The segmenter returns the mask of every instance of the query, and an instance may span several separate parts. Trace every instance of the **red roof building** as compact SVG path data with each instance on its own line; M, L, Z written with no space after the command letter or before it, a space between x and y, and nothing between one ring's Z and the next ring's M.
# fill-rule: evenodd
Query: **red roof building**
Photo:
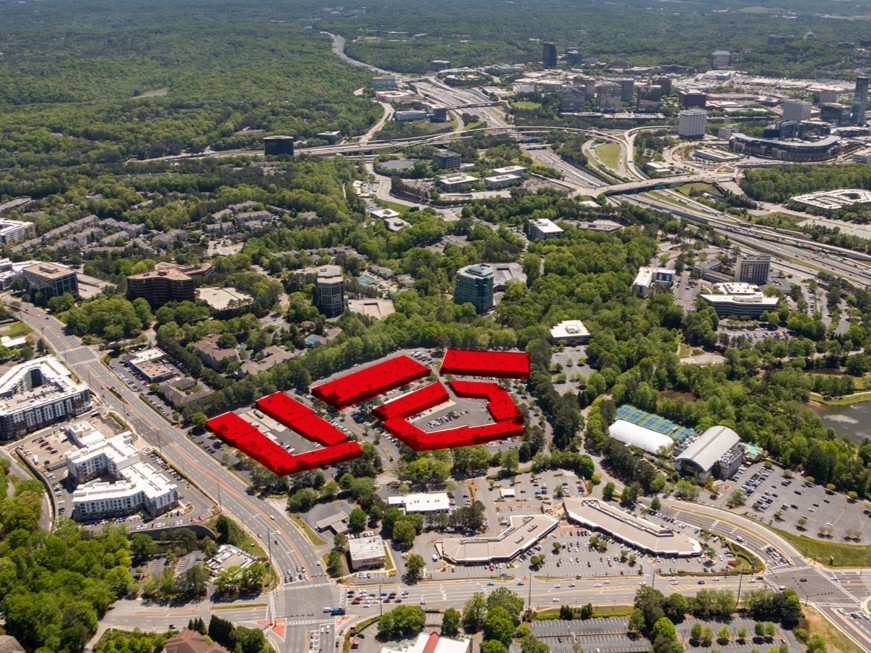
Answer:
M428 376L431 372L430 368L406 356L399 356L310 389L312 394L323 401L341 409L368 400L397 388Z
M521 352L498 352L449 349L445 354L441 368L441 374L464 375L503 378L511 378L528 379L530 371L529 353Z
M406 418L448 401L449 395L441 382L435 382L375 408L374 412L380 419L385 420L393 417Z
M348 440L347 436L327 422L321 418L308 407L282 392L277 392L256 401L256 406L266 414L309 440L317 442L324 446L332 446Z
M458 380L454 379L450 381L451 388L456 395L461 397L484 398L488 399L487 408L495 422L514 421L522 422L522 414L508 393L497 383Z
M285 475L309 470L356 458L364 454L358 442L349 441L342 435L344 441L325 448L296 455L292 455L253 426L234 413L229 412L208 420L206 427L224 441L238 449L278 475ZM312 413L312 417L325 426L329 425ZM307 425L309 418L303 418Z

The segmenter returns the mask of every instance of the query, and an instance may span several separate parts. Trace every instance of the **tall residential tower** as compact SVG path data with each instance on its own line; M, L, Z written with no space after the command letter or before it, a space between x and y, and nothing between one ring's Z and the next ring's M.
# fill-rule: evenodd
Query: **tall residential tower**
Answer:
M869 86L869 76L861 76L856 78L856 83L853 100L851 114L851 123L854 125L864 125L867 106Z

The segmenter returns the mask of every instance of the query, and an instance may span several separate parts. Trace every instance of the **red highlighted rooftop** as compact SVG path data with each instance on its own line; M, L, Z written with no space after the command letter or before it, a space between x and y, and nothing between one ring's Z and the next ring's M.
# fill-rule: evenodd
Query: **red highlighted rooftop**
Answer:
M315 397L340 409L368 400L402 386L426 377L431 373L431 369L406 356L399 356L394 358L313 388L311 392Z
M465 381L454 379L449 384L456 395L461 397L484 398L488 399L487 408L495 422L512 421L522 423L522 414L508 393L497 383Z
M522 352L503 352L448 349L445 354L441 368L441 374L481 376L486 377L528 379L530 371L530 363L529 354Z
M405 418L422 412L449 400L449 395L441 382L436 382L400 397L392 401L375 408L374 412L380 419L385 420L392 418Z
M350 440L304 405L279 392L257 400L257 407L265 413L306 438L326 447L293 456L254 426L232 412L225 413L208 421L206 427L228 444L238 449L278 475L287 475L334 464L359 457L363 452L359 444Z
M230 411L207 421L207 428L228 444L240 450L278 475L292 474L357 458L363 454L362 448L304 404L280 391L257 400L256 407L267 416L324 448L293 455L253 425ZM374 412L382 421L383 427L411 448L419 451L470 446L522 435L525 429L522 414L506 390L497 383L454 379L449 383L455 396L487 400L486 407L494 422L482 425L467 425L443 430L425 431L411 423L409 419L452 400L441 381L423 386L375 408ZM339 409L359 403L429 376L431 369L406 356L399 356L312 388L313 395ZM524 379L529 377L529 355L521 352L503 352L447 350L440 370L445 374Z
M256 401L256 407L277 421L308 439L324 446L333 446L347 440L347 436L321 418L309 408L282 392L277 392Z
M406 420L410 417L447 401L449 397L440 381L408 394L375 409L376 415L383 420L383 427L410 447L418 451L471 446L496 440L521 436L525 431L522 414L506 391L498 383L455 380L451 380L451 387L456 396L487 399L487 408L495 423L485 425L456 427L451 429L427 432Z

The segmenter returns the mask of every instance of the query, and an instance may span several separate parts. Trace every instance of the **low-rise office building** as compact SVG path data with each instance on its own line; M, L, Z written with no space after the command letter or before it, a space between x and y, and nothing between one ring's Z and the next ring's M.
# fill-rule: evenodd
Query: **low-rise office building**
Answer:
M78 279L76 271L62 264L39 262L23 269L23 277L28 290L40 291L50 297L55 297L68 293L74 297L78 297L79 293L78 286Z
M426 110L410 109L412 110L407 110L395 111L394 115L394 119L399 122L407 122L423 120L427 118Z
M0 439L9 439L84 413L91 409L90 395L88 387L73 380L71 372L53 355L27 361L15 366L0 377Z
M491 172L494 175L504 175L509 174L518 175L522 175L527 172L527 168L523 166L517 165L506 166L497 168L493 168Z
M437 186L446 192L461 192L471 185L482 181L478 178L464 173L451 174L439 176L437 180Z
M384 319L395 312L395 307L392 299L378 298L364 298L362 299L352 299L348 300L348 308L350 312L355 313L362 314L375 319Z
M365 534L355 538L349 538L348 543L348 553L350 562L350 566L353 571L357 571L363 569L372 569L384 567L386 557L383 540L380 536L370 535Z
M503 174L483 178L486 189L498 189L505 188L521 184L523 180L520 175L510 174Z
M451 511L450 504L450 500L447 493L415 493L401 496L393 496L388 498L388 504L392 506L402 506L406 514L415 513L430 513L437 512L446 513Z
M766 296L754 285L743 283L717 283L714 288L719 292L710 294L706 293L699 296L714 308L720 317L742 316L747 317L758 317L765 312L777 310L778 298Z
M176 374L172 367L165 363L166 354L160 349L156 347L152 347L136 353L128 362L130 366L142 377L151 383L157 383L174 377Z
M551 338L555 344L562 344L568 346L575 346L588 344L590 339L590 334L581 320L566 320L555 325L551 330Z
M527 221L527 235L530 240L540 240L550 238L559 237L565 231L549 219L541 218Z
M196 297L196 278L209 275L213 266L208 262L197 265L181 265L165 262L159 262L152 271L127 276L127 297L132 300L141 297L145 299L153 309L172 301L194 301Z
M652 285L657 284L669 287L673 286L675 277L675 270L666 268L646 267L641 267L633 283L632 288L633 292L642 297L647 295Z

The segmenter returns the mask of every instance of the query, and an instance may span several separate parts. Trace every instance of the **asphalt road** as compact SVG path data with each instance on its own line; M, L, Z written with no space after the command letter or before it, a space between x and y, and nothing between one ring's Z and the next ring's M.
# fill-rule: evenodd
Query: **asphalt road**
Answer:
M272 562L278 569L278 577L283 578L286 569L306 568L310 582L284 585L277 591L263 598L269 611L264 614L265 627L273 618L296 624L288 627L282 639L280 629L268 632L283 651L299 652L310 622L323 623L323 607L338 604L338 591L328 581L308 540L293 526L284 513L267 502L247 494L244 482L222 466L186 437L184 432L172 425L146 404L101 363L97 353L64 333L62 324L38 308L27 305L22 307L20 318L39 333L65 363L90 386L106 407L123 417L132 429L179 467L213 500L220 501L222 509L261 541L264 550L271 551ZM153 618L154 626L162 628L176 622L180 613L174 610Z

